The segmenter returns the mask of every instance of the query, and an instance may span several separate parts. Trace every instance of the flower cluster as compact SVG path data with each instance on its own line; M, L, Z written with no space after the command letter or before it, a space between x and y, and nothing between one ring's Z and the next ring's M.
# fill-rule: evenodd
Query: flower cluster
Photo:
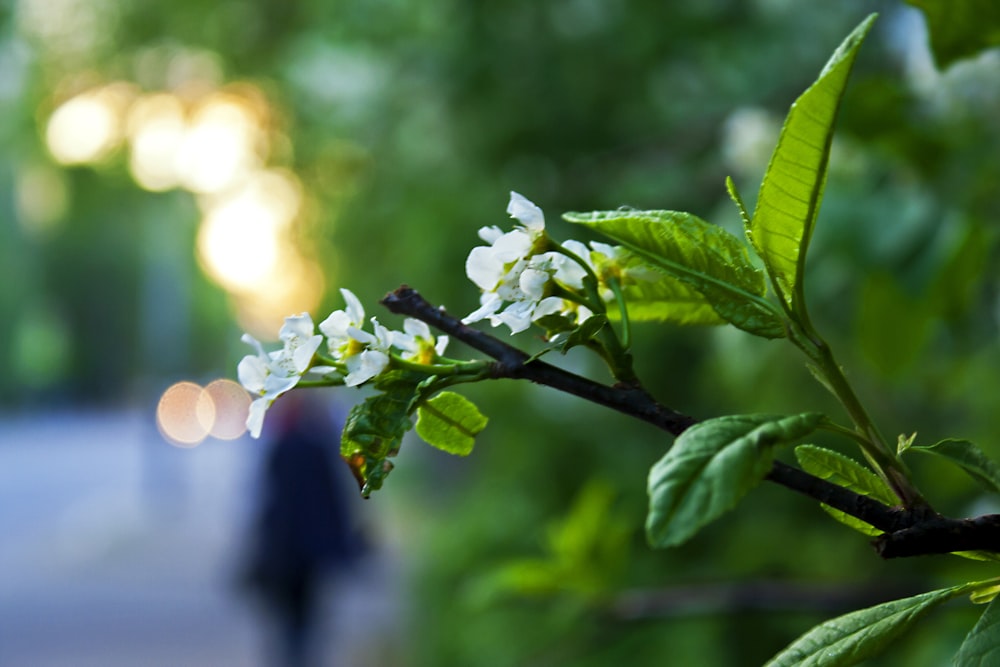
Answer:
M505 233L495 225L479 229L479 237L490 245L473 248L466 261L466 274L481 290L480 307L463 319L466 324L488 319L492 326L507 325L514 334L526 330L530 325L549 315L560 315L581 323L594 313L584 304L583 281L588 274L594 276L602 287L611 278L623 279L630 256L626 249L592 241L589 248L581 242L570 240L558 246L546 236L544 215L540 208L518 193L512 191L507 212L520 223L511 231ZM613 296L605 287L600 296L607 302ZM641 275L633 274L628 278L643 279Z
M481 290L480 307L463 319L466 324L487 319L494 327L504 324L515 334L548 317L556 315L577 326L593 315L593 309L604 307L594 300L609 301L613 296L607 285L614 279L621 284L645 278L626 249L595 242L588 245L572 240L559 245L547 236L543 210L521 195L512 191L507 213L519 223L508 233L495 226L480 228L479 237L488 244L471 250L465 265L467 275ZM243 358L238 367L239 380L254 397L246 424L253 438L260 435L266 411L277 398L298 385L307 376L323 384L364 385L393 366L415 365L429 367L438 362L449 340L446 336L435 338L426 323L415 319L405 319L402 331L389 330L374 317L367 321L363 305L350 290L340 289L346 306L333 312L316 326L308 313L287 317L278 335L284 347L269 352L248 333L242 339L257 351ZM584 289L588 276L599 292L599 296Z
M283 348L268 353L252 335L244 334L242 340L257 349L255 354L245 356L238 365L238 376L241 383L255 398L250 406L247 428L253 438L259 437L266 411L279 396L295 387L308 374L332 384L358 386L375 378L392 365L394 357L403 362L432 365L443 353L448 343L446 335L435 339L425 322L407 318L402 331L391 331L371 317L372 332L365 331L365 311L359 300L350 290L340 289L346 304L344 309L335 311L318 325L320 334L308 313L287 317L279 333ZM325 339L327 358L320 351Z
M570 289L582 287L585 269L566 255L556 251L546 235L544 217L541 209L518 193L512 191L507 213L521 224L505 234L497 226L485 227L479 230L480 238L491 245L475 247L466 260L466 274L483 291L479 308L463 319L466 324L488 319L493 326L506 325L515 333L525 330L533 323L548 315L571 312L578 310L561 297L553 295L553 280ZM588 310L577 315L582 320L591 314Z

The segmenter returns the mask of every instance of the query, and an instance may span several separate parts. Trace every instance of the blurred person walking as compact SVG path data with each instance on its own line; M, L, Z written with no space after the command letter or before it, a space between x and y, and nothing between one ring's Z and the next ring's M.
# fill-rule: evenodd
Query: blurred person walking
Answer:
M356 526L351 500L355 500L349 480L334 467L343 465L335 453L341 432L323 403L303 392L293 392L282 397L268 412L271 445L264 463L259 505L251 531L248 558L244 566L242 582L262 604L270 634L267 664L276 667L311 667L323 664L318 635L324 616L324 594L337 574L342 574L359 560L366 550L366 541Z

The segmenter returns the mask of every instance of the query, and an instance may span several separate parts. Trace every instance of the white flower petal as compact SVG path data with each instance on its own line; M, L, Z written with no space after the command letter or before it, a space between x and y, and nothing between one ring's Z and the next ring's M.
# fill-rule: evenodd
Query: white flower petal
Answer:
M419 351L420 345L415 337L407 333L396 331L392 332L392 346L408 354L414 354Z
M468 278L480 288L485 291L492 291L503 276L503 263L499 260L491 247L481 246L476 246L470 252L466 260L465 268Z
M484 241L490 244L492 244L505 233L499 227L494 225L492 226L485 226L479 229L478 236Z
M431 332L428 324L424 321L413 318L407 318L403 324L404 331L412 337L418 339L431 340L432 338Z
M351 326L361 324L352 321L350 316L344 310L339 310L331 313L319 326L320 331L332 342L341 340L347 337L347 329Z
M534 304L532 302L522 301L510 305L503 311L491 317L490 320L494 327L502 323L510 328L512 335L528 329L531 324L532 318L532 312Z
M239 381L246 390L256 395L258 395L264 391L264 384L266 379L270 372L268 366L260 356L247 355L239 362L237 370Z
M529 268L522 272L518 281L519 287L530 300L535 301L540 299L544 296L545 288L550 278L549 273L536 269Z
M356 327L352 326L348 328L347 333L350 338L366 345L373 345L378 343L378 339L372 334Z
M315 335L315 328L311 316L307 313L302 313L298 315L286 317L279 333L279 338L286 343L301 338L307 338Z
M252 438L259 438L261 432L266 411L270 406L273 400L265 398L258 398L250 404L248 416L246 422L246 426Z
M375 343L370 347L387 353L392 343L393 335L388 328L382 325L373 316L372 321L375 338Z
M536 321L547 315L555 314L561 312L564 306L564 300L558 297L548 297L541 300L533 310L531 317L532 321Z
M318 334L302 340L302 341L292 352L292 357L295 371L300 374L306 370L310 365L314 355L323 341L323 337Z
M579 257L593 268L593 265L590 259L590 249L583 243L574 239L570 239L561 244L563 247Z
M526 258L530 255L533 245L533 240L531 235L519 229L514 229L495 240L489 249L493 255L501 264L505 265L511 262Z
M512 191L510 194L510 199L507 212L510 216L518 220L526 228L535 233L539 233L544 230L544 215L541 209L532 202L518 193Z
M273 399L294 388L301 378L301 376L296 374L284 376L272 373L265 378L264 387L262 396Z
M590 244L594 252L609 259L615 259L618 254L616 247L602 242L593 241Z
M361 353L351 357L345 362L349 372L345 379L345 386L358 386L378 375L388 366L389 358L385 353L375 350L366 350Z
M345 288L341 288L340 291L346 303L346 312L350 317L353 323L359 325L364 321L365 313L363 306L360 301L353 292Z
M337 368L329 366L313 366L308 369L305 374L306 375L323 376L338 372Z
M438 338L434 347L435 351L438 356L442 356L444 353L450 340L448 336L445 335L438 337Z
M486 292L481 295L481 306L461 320L463 324L468 324L480 321L496 313L502 305L503 301L497 294L490 292Z

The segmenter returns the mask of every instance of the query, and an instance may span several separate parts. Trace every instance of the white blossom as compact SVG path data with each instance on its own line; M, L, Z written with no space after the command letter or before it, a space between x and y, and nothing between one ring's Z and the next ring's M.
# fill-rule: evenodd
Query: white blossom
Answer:
M447 335L435 338L431 332L429 327L425 322L412 318L404 319L403 332L393 331L393 346L402 351L403 360L424 364L431 364L436 357L443 355L449 341Z
M322 343L323 337L315 333L315 327L308 313L287 317L278 335L284 344L282 349L269 352L265 351L261 343L249 334L244 334L242 340L256 349L256 355L246 355L238 365L238 376L241 383L255 398L251 405L246 424L252 437L259 437L266 412L274 400L297 385L303 375L310 367L314 354Z
M321 332L326 336L328 350L335 360L343 363L347 371L344 380L346 386L358 386L382 373L390 363L389 351L392 341L392 333L372 318L374 334L364 330L365 311L359 299L349 289L341 288L341 293L345 301L345 308L331 313L319 326Z
M534 320L554 311L551 303L541 304L546 298L547 285L556 269L549 251L536 254L537 247L545 235L544 215L540 208L518 193L512 191L507 212L521 224L505 234L497 227L484 227L479 230L479 237L491 245L473 248L466 261L466 274L483 292L480 301L480 307L463 319L466 324L486 319L494 326L505 324L515 333L527 329Z

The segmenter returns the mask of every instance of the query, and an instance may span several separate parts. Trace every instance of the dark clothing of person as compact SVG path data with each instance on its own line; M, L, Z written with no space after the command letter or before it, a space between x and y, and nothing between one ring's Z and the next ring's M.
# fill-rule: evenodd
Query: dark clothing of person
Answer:
M334 463L340 463L332 453L338 435L314 420L292 419L275 439L266 462L261 510L254 531L254 539L244 582L255 591L277 621L283 658L278 663L290 667L309 665L322 587L330 574L347 569L360 557L364 545L353 525L347 489L335 475Z

